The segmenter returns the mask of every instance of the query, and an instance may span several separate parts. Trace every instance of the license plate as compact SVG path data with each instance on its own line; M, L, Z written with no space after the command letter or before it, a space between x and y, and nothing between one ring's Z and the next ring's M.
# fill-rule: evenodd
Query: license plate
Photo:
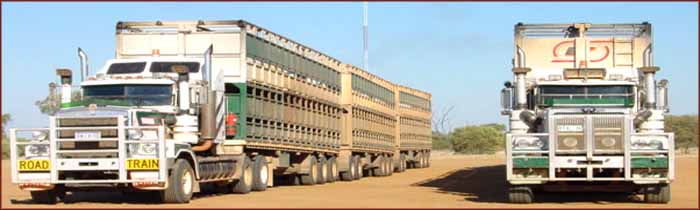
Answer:
M558 127L558 131L561 132L582 132L583 130L583 126L581 125L559 125Z
M99 140L101 137L101 132L97 131L76 131L75 134L75 139L80 140Z
M18 167L17 167L19 171L46 171L50 170L50 161L48 160L19 160L17 164Z
M159 167L159 160L157 159L127 159L126 162L126 168L129 170L157 170Z

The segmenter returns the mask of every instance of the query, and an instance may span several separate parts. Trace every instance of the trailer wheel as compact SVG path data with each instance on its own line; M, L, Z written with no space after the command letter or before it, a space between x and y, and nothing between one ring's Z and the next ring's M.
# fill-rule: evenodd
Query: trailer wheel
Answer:
M252 189L253 183L253 173L254 175L253 169L252 162L249 157L245 156L241 167L242 169L241 174L239 178L232 187L232 192L241 194L245 194L249 193Z
M316 183L319 184L325 184L328 178L329 174L328 167L328 163L326 159L322 154L319 158L318 165L318 173L319 175Z
M531 203L533 199L534 196L530 187L516 186L517 187L510 186L508 194L509 202L514 203Z
M385 172L385 161L384 157L380 156L379 156L377 161L376 161L378 166L375 168L371 169L372 175L375 176L384 176Z
M336 181L337 179L338 181L338 172L337 161L335 157L332 157L327 160L328 165L327 163L328 176L326 180L327 183L331 183Z
M667 203L669 202L671 197L670 186L667 184L658 184L660 185L648 186L650 187L645 187L645 201L648 203Z
M31 197L34 202L44 204L56 204L60 198L62 201L65 197L66 193L64 189L62 187L56 186L56 187L50 190L34 191L30 191Z
M188 203L192 197L194 186L197 183L195 178L193 169L187 161L183 159L177 159L175 163L168 178L168 187L160 193L162 201L166 203Z
M426 159L426 164L425 162L426 169L428 166L429 168L431 164L430 163L430 154L429 152L424 154L427 154L425 155Z
M417 153L414 159L415 161L413 165L413 168L423 168L423 157L422 153L418 153L418 155Z
M389 176L393 175L394 169L394 162L392 157L388 157L387 166L387 176Z
M398 172L404 172L406 169L406 159L405 154L400 154L399 159Z
M315 156L311 155L308 157L310 158L309 163L308 174L305 174L301 175L300 179L302 184L305 185L312 185L316 184L318 179L319 173L317 165L317 160Z
M353 157L353 165L355 173L354 172L353 178L354 180L358 180L362 178L363 174L363 168L361 165L360 156L358 155L354 156Z
M253 169L253 181L252 190L257 191L265 191L267 187L270 174L269 173L269 166L265 157L266 156L259 155L254 158Z
M348 168L346 171L342 172L340 172L340 179L343 181L350 181L354 180L355 175L355 170L354 157L349 157L348 160Z

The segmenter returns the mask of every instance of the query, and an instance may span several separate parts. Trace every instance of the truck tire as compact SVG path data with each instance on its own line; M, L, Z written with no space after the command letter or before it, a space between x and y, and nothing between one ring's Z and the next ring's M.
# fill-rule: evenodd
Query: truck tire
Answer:
M354 161L355 161L354 157L350 157L349 159L348 157L348 167L347 171L341 172L340 171L340 176L341 180L346 181L350 181L355 180L355 176L356 170Z
M325 184L327 179L328 179L329 174L328 170L328 166L326 158L322 155L317 159L319 159L318 164L318 173L319 175L316 183L319 184Z
M310 155L309 158L310 158L309 163L308 174L304 174L300 176L301 184L306 185L313 185L317 183L318 178L319 174L318 169L316 156Z
M170 174L168 178L168 187L160 193L162 201L165 203L188 203L192 196L195 184L197 184L193 169L187 161L183 159L177 159L171 170Z
M658 184L660 185L648 186L650 187L645 187L645 194L644 198L647 203L667 203L670 201L671 195L670 189L670 185L666 184Z
M430 163L430 153L428 153L430 152L426 153L426 169L428 166L429 168L431 164Z
M372 169L372 175L375 176L384 176L385 172L385 161L384 157L380 156L379 156L377 161L377 167Z
M359 155L355 155L354 157L353 155L353 165L355 173L353 174L353 178L354 180L358 180L362 178L363 174L363 168L361 165L360 157Z
M394 170L395 170L394 166L394 162L392 157L388 157L387 160L387 176L389 176L393 175Z
M329 174L327 179L326 182L329 183L336 182L334 181L338 180L338 170L337 161L335 157L332 157L327 160L328 164L327 165L328 170L327 168Z
M511 186L510 188L509 186L508 196L509 202L514 203L530 203L534 200L533 199L534 196L530 187L518 186Z
M265 191L267 187L268 183L269 176L270 176L268 168L269 166L265 157L266 156L259 155L254 158L253 165L253 181L252 190L257 191Z
M405 154L400 154L399 159L398 172L403 172L406 170L406 166L407 167Z
M242 169L241 174L238 180L233 184L232 188L232 192L241 194L245 194L249 193L252 189L253 183L253 164L249 157L245 156L241 167Z
M423 157L422 153L418 153L415 158L414 168L423 168Z
M60 198L62 201L65 197L66 192L65 191L62 187L56 186L56 187L50 190L36 191L30 191L31 197L34 202L44 204L56 204Z

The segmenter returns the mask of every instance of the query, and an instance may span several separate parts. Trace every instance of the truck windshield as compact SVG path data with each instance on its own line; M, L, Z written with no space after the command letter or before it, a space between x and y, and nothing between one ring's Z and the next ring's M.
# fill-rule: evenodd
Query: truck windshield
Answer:
M634 96L633 87L630 85L611 85L589 86L571 86L550 85L546 86L540 86L539 89L537 100L539 106L578 105L595 105L618 106L633 106L634 102Z
M146 62L135 62L133 63L117 63L111 64L107 71L107 74L122 74L139 73L143 72L144 69L146 65Z
M141 106L148 106L171 105L172 93L172 89L171 85L101 85L99 86L87 86L83 87L84 95L85 100L103 101L110 105ZM102 104L98 102L97 104Z

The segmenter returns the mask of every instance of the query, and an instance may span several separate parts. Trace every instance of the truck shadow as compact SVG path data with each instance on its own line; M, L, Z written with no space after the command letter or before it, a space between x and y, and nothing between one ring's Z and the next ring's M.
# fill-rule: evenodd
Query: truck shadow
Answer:
M437 192L464 196L465 201L489 203L508 203L507 197L508 185L506 181L505 165L494 165L474 168L464 168L451 171L436 177L412 184L412 186L428 187L435 188ZM535 192L535 203L558 203L562 204L576 202L585 202L605 204L606 203L637 203L643 201L638 197L623 193L593 192L568 192L564 193L546 192Z
M78 192L70 192L62 202L65 204L88 203L119 204L151 204L158 205L162 204L160 201L160 196L155 192L142 191L132 192L104 191L80 191ZM193 193L192 200L208 197L221 195L227 193L204 188L200 193ZM30 198L24 199L12 199L9 201L13 204L26 204L30 205L35 204L39 205L41 203L37 203Z

